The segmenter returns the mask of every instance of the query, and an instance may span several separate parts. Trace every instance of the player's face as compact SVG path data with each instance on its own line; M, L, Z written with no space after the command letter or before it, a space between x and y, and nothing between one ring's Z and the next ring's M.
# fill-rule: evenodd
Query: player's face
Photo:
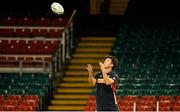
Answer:
M112 59L108 58L106 58L104 62L105 67L108 68L108 67L112 66Z

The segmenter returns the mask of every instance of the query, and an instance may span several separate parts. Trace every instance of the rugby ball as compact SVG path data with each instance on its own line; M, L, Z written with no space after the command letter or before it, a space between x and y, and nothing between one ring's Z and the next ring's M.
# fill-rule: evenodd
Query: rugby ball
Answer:
M61 4L57 2L53 2L51 5L51 9L54 14L61 15L64 13L64 9L62 5Z

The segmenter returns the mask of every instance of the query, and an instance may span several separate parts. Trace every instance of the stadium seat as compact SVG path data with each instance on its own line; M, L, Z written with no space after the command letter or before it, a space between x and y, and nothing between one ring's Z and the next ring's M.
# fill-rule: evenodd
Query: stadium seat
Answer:
M0 31L0 37L14 37L14 29L12 28L3 28L5 29L1 28Z
M139 100L138 96L124 96L123 99L123 101L133 102L137 102Z
M154 107L151 105L137 105L137 109L136 107L137 111L154 111Z
M19 105L15 108L17 108L17 111L36 111L36 110L33 106L25 105L21 105L23 104Z
M16 26L17 24L17 17L5 16L7 17L2 17L1 20L1 25L8 26Z
M34 21L34 25L39 26L50 26L50 19L46 17L36 17Z
M173 109L171 110L176 111L180 111L180 102L175 102L173 106Z
M51 21L51 26L56 26L63 27L67 24L68 20L68 19L64 17L61 17L57 18L53 18Z
M0 95L0 105L4 102L5 98L4 95Z
M27 16L23 17L19 17L18 21L18 25L21 26L33 26L34 25L34 21L32 17L29 16L25 17Z
M17 101L17 102L21 100L21 95L8 95L6 98L6 100L10 100L13 101L11 100Z
M30 29L26 29L22 28L23 29L16 29L15 32L15 36L18 37L31 37L31 30Z
M48 32L47 29L32 29L32 37L47 37L48 35L47 36Z
M49 29L48 36L49 37L57 37L61 38L62 36L62 34L63 30L57 29Z
M32 101L39 102L40 100L39 96L37 95L25 95L23 98L24 101Z

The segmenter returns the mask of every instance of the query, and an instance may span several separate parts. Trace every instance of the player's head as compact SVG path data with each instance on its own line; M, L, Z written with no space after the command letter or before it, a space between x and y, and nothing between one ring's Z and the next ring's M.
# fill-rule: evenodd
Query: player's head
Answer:
M104 64L106 68L112 67L113 70L116 66L118 62L116 58L110 55L109 55L105 57Z

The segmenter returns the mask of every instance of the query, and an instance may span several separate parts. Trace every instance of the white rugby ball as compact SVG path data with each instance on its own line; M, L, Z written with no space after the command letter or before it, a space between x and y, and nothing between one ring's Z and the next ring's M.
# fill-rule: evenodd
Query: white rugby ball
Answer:
M64 9L62 5L61 4L57 2L54 2L51 4L51 8L52 12L58 15L62 15L64 13Z

